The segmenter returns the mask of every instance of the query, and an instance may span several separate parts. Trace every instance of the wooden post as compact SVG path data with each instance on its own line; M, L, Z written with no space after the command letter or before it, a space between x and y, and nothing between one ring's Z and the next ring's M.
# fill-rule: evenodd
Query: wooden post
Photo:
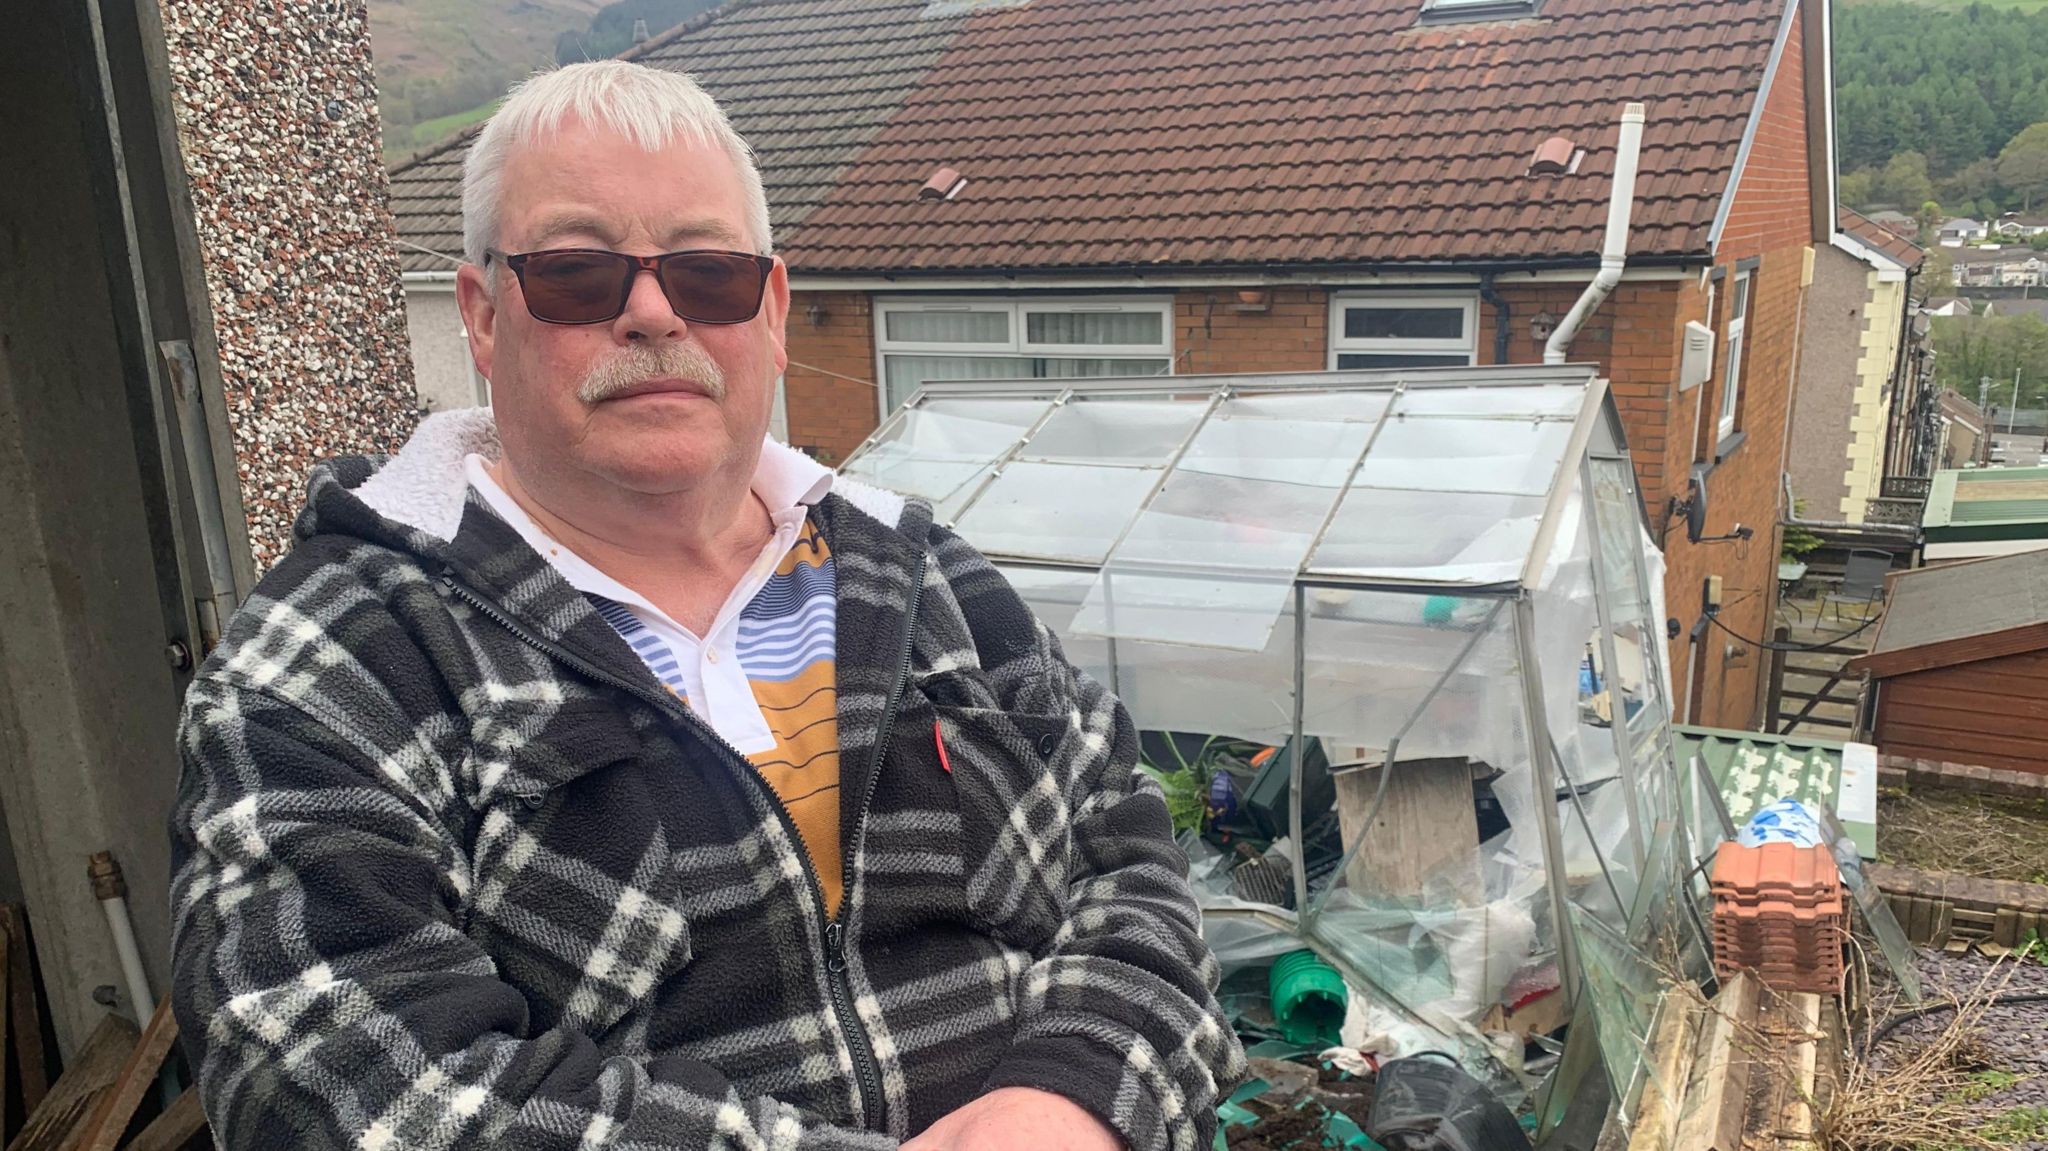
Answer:
M1421 896L1432 878L1456 894L1460 905L1479 905L1485 898L1477 851L1478 835L1470 764L1464 757L1400 760L1386 784L1386 796L1370 828L1365 827L1385 766L1373 766L1333 772L1342 838L1346 845L1365 840L1346 869L1346 880L1354 892L1383 894L1403 899Z
M1782 710L1781 704L1785 672L1786 654L1782 647L1790 640L1790 629L1781 624L1773 632L1773 647L1770 652L1765 731L1775 733L1779 731L1778 723Z

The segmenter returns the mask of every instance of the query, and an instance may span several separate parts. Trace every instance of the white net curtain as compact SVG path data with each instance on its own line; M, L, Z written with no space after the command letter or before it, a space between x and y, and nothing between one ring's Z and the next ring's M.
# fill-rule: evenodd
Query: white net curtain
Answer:
M1118 691L1141 729L1205 753L1220 740L1283 749L1240 799L1252 808L1278 784L1285 794L1252 851L1185 833L1212 943L1227 967L1308 945L1346 974L1372 1027L1419 1047L1453 1048L1510 1094L1536 1081L1497 1034L1513 1006L1552 989L1569 1002L1628 1100L1647 1085L1643 1054L1670 973L1701 970L1705 947L1685 874L1697 857L1672 756L1662 629L1633 472L1604 381L1584 366L1516 366L1250 376L927 384L844 464L845 473L931 502L938 517L994 559L1080 665Z

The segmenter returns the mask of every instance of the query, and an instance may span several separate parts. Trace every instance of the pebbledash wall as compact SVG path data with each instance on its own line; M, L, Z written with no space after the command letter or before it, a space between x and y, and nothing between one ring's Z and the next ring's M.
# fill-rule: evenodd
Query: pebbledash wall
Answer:
M180 148L189 183L253 557L260 572L284 554L312 464L340 453L392 450L408 434L418 414L388 194L364 0L325 0L310 4L251 4L235 0L164 0L162 7Z

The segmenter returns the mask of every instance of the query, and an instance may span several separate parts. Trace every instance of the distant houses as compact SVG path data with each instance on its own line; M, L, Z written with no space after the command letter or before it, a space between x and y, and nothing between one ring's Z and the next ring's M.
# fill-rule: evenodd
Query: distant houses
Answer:
M1967 243L1988 239L1989 230L1988 225L1982 221L1966 218L1952 218L1941 225L1937 235L1937 240L1940 245L1947 247L1959 247Z

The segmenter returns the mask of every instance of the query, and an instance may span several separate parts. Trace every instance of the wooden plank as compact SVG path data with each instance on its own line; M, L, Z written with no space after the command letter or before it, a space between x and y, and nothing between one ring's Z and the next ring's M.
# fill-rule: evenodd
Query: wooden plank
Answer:
M197 1088L189 1088L181 1094L174 1103L125 1146L124 1151L197 1151L210 1145L206 1122Z
M1865 656L1851 661L1852 671L1868 671L1881 678L1953 665L1971 663L2013 655L2038 651L2048 646L2048 622L2027 625L1989 634L1945 641Z
M2030 718L2007 711L1990 713L1957 711L1946 707L1900 702L1887 693L1880 706L1882 722L1931 730L1950 730L1990 739L2013 739L2048 742L2048 720Z
M1992 754L2035 764L2032 771L2048 771L2048 748L2024 739L2008 738L1977 732L1960 725L1954 728L1932 727L1922 724L1902 723L1890 718L1881 704L1878 725L1880 743L1889 740L1921 746L1945 747L1951 750L1945 758L1951 762L1978 762L1955 754L1962 752Z
M1933 683L1949 689L2002 695L2010 693L2037 695L2037 689L2048 690L2048 679L2015 675L2001 669L2006 660L1992 663L1959 666L1921 673L1912 676L1886 680L1887 690L1893 685L1909 682L1922 684Z
M111 1091L138 1038L137 1027L124 1017L110 1014L103 1019L5 1151L59 1151L67 1146L78 1125L88 1119L104 1094Z
M2039 692L2031 691L2031 684L2012 686L2003 693L1964 690L1951 686L1939 673L1888 683L1885 693L1886 706L1899 705L1948 709L1952 711L2014 717L2048 723L2048 682L2041 683Z
M70 1144L70 1151L113 1151L130 1124L144 1096L152 1087L177 1038L178 1025L171 1009L169 996L160 1001L110 1091L106 1092L79 1137Z
M8 941L7 1000L0 1003L0 1009L9 1015L15 1064L19 1080L24 1113L32 1115L49 1091L48 1067L49 1056L44 1044L44 1022L33 976L32 949L25 909L17 904L0 904L0 930Z
M1723 983L1704 1020L1695 1061L1695 1085L1689 1090L1673 1146L1678 1151L1739 1151L1749 1095L1752 1059L1747 1049L1759 1012L1759 987L1748 973L1741 973Z
M1370 829L1364 826L1379 786L1379 766L1334 773L1341 834L1346 845L1364 840L1345 873L1352 890L1418 897L1433 878L1470 906L1484 901L1484 887L1479 867L1477 827L1470 762L1463 758L1402 760L1394 765L1383 802Z
M1795 993L1789 997L1789 1020L1799 1030L1790 1037L1790 1053L1794 1073L1790 1078L1778 1119L1780 1146L1803 1151L1816 1147L1817 1112L1813 1104L1816 1098L1821 1039L1825 1034L1821 1028L1821 996L1809 993Z

